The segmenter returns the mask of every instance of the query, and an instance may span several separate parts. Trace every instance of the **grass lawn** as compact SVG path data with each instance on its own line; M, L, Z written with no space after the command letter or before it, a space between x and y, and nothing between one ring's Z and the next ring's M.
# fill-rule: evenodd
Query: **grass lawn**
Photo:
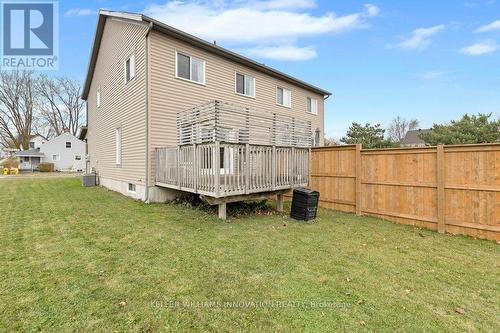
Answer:
M393 331L497 331L500 326L500 244L458 236L450 236L372 218L321 210L316 223L300 223L278 214L249 215L221 222L212 213L184 205L148 204L137 202L101 188L81 188L78 179L36 179L18 180L0 179L0 331L182 331Z

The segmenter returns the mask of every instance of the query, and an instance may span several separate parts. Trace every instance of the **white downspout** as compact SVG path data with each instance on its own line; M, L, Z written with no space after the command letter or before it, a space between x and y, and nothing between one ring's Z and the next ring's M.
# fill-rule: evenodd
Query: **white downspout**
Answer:
M150 105L149 100L149 35L154 23L150 22L148 29L145 35L145 75L146 87L145 91L146 97L146 171L145 176L146 174L145 185L146 189L145 190L145 202L149 204L149 180L150 166L149 137L149 124L150 126L149 117L149 109Z

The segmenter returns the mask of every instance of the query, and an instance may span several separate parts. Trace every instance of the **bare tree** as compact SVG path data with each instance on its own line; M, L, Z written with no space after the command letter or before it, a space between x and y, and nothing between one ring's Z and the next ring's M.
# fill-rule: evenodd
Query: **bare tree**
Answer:
M77 81L64 77L50 78L46 76L41 76L38 82L37 89L42 98L42 103L40 109L40 121L38 126L43 128L44 126L48 136L59 135L63 133L66 128L74 135L76 135L84 120L85 108L84 100L80 99L81 91L81 86Z
M32 72L28 71L0 71L0 142L4 147L11 146L17 148L28 149L33 123L33 119L38 99L34 86L36 80Z
M398 116L392 120L387 131L388 137L391 141L396 142L400 142L405 136L408 131L417 129L419 126L419 121L416 119L407 120L401 117L402 116Z
M331 137L325 137L324 140L324 146L333 146L340 145L340 143L338 141Z

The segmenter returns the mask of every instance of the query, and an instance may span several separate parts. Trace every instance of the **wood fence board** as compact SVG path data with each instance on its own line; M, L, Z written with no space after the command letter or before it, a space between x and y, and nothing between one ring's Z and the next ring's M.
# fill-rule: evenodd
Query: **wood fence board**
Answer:
M477 145L465 145L443 146L441 154L436 147L369 150L356 150L356 145L333 147L313 148L311 156L311 187L320 192L320 206L327 208L376 216L399 223L408 224L436 230L441 218L444 231L500 241L500 144L479 144ZM438 163L442 164L442 170L438 170Z

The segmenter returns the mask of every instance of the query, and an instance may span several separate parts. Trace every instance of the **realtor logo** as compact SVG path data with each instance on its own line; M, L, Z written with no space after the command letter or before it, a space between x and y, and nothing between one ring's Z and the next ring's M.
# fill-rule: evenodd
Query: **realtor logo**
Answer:
M26 1L4 0L1 2L2 34L2 54L1 69L42 69L53 70L58 69L58 5L57 1Z

